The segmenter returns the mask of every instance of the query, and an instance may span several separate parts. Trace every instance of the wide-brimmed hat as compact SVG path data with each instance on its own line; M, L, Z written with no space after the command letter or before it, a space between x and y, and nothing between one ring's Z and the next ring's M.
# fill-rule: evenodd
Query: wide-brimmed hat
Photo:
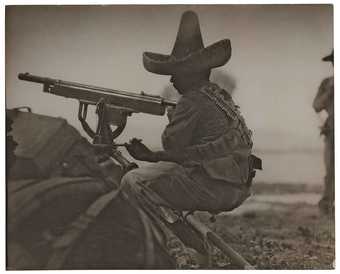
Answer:
M322 57L322 61L326 61L333 62L334 60L334 49L331 54L328 55L323 58Z
M143 63L146 70L153 73L164 75L170 75L210 70L210 69L221 66L227 63L231 56L231 49L230 40L226 39L217 42L207 47L204 47L197 14L191 11L187 11L182 15L176 40L171 54L168 55L150 52L144 52L143 57Z

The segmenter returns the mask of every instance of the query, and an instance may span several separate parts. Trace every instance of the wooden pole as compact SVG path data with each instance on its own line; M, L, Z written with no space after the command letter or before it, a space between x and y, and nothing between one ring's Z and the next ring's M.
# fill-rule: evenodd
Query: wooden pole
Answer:
M191 215L190 215L186 217L187 222L197 231L204 237L207 239L218 248L226 255L232 260L232 262L244 269L255 269L255 267L253 266L248 262L237 252L231 247L218 235L212 231L206 226L200 222L199 222Z

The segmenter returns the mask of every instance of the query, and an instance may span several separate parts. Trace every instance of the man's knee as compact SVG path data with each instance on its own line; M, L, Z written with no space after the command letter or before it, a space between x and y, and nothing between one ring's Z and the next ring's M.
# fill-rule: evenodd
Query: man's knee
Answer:
M134 170L131 170L129 171L125 174L123 176L121 180L121 184L127 183L133 180L134 175L133 174Z
M136 171L139 169L135 169L128 172L122 177L121 182L121 188L123 189L130 188L137 184L140 180L140 179Z

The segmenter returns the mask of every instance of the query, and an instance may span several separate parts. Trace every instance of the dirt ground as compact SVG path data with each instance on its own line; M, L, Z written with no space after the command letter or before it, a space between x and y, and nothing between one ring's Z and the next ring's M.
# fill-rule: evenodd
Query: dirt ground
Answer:
M197 217L220 235L238 252L257 269L333 269L335 257L335 226L334 217L321 214L318 209L317 202L321 195L320 187L314 187L299 185L295 186L289 185L273 185L259 184L254 190L254 195L235 212L218 215L214 224L209 219L209 215L202 213ZM217 250L214 250L213 261L214 268L222 268L226 269L237 268Z

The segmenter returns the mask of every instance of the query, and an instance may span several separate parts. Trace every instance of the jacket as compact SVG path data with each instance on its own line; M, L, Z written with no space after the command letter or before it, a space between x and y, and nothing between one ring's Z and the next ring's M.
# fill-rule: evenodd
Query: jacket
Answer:
M165 129L162 135L162 141L164 149L183 155L184 159L183 165L189 170L202 168L211 179L236 184L246 184L249 174L249 159L253 144L251 138L252 133L247 127L238 107L233 101L230 95L216 84L207 82L203 85L186 92L181 98L177 104L176 109L170 122Z

